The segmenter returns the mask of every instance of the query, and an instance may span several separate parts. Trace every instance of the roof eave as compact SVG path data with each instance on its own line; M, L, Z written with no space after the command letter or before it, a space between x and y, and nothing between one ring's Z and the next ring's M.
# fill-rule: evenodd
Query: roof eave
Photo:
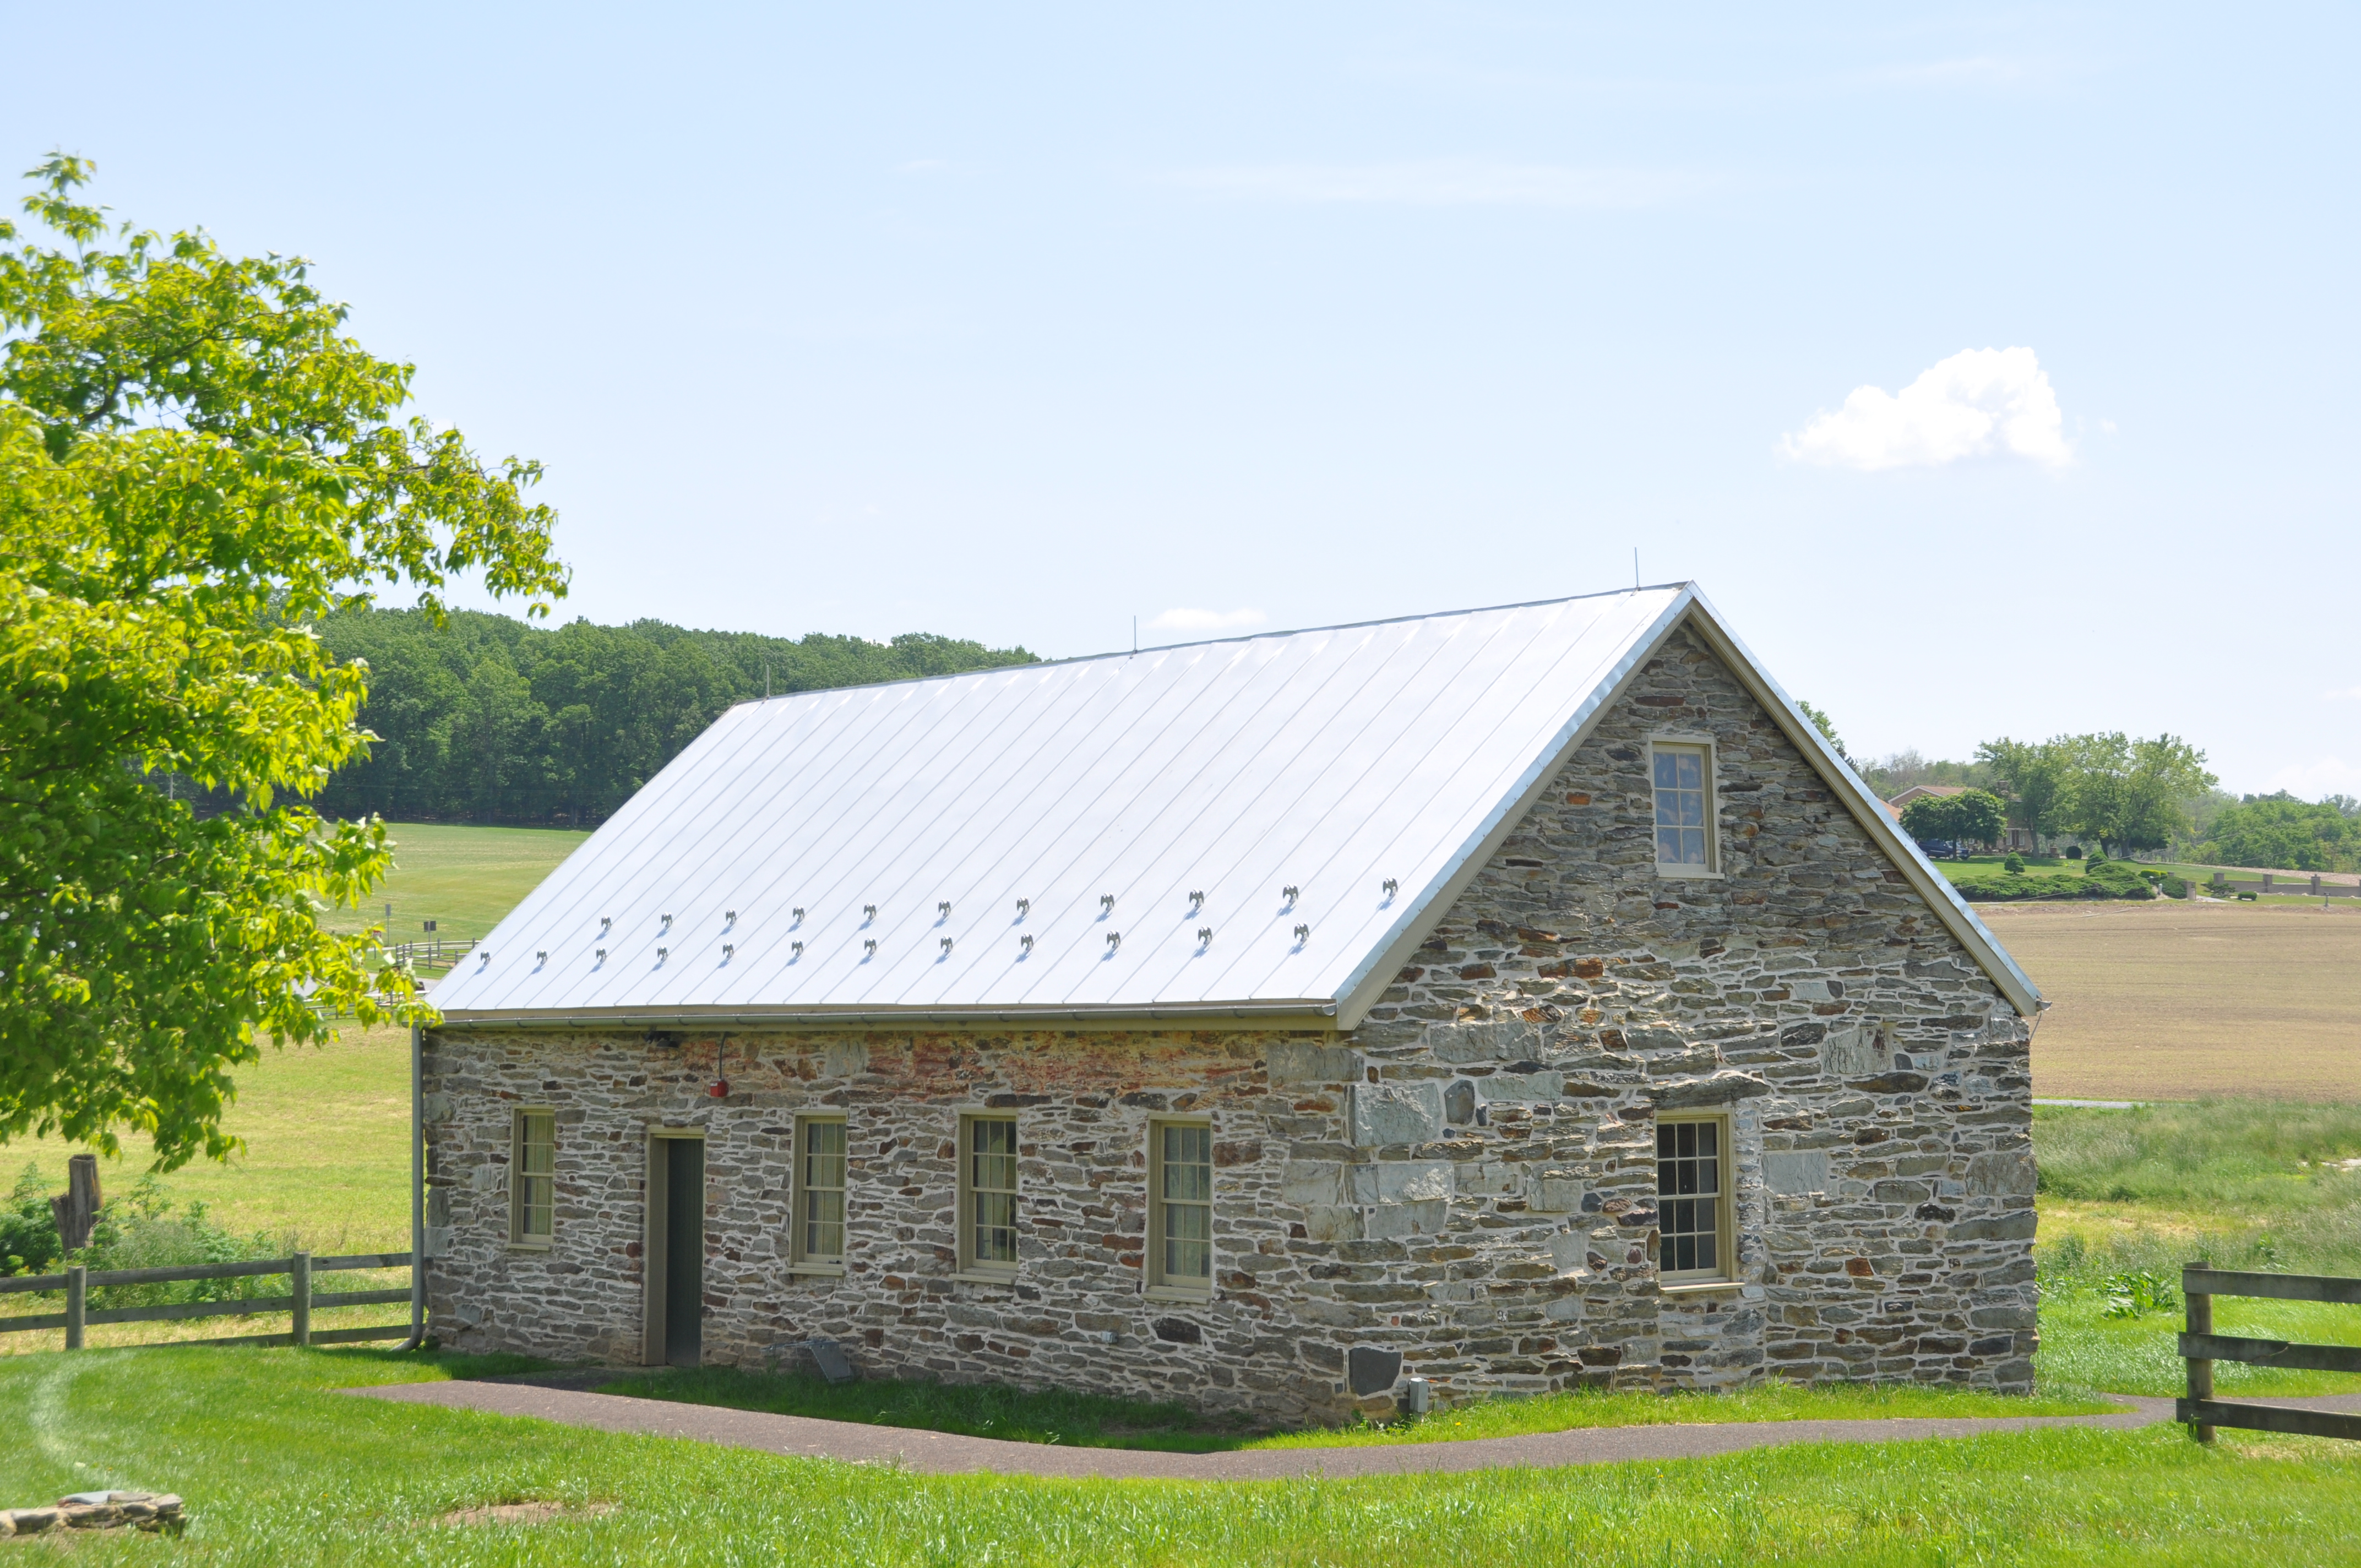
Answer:
M1332 1031L1338 1027L1336 1002L1308 997L1264 1002L1051 1007L933 1007L660 1008L455 1010L443 1014L443 1025L475 1029L760 1029L801 1030L951 1027L989 1024L1016 1027L1071 1025L1179 1025L1200 1026L1248 1023L1258 1028L1292 1027Z

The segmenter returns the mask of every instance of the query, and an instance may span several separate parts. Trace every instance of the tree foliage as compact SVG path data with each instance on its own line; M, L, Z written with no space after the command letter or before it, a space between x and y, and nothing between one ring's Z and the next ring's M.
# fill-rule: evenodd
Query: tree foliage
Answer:
M361 720L379 740L334 775L317 803L324 814L410 819L594 824L614 810L730 704L762 695L866 684L1033 662L1031 653L916 632L881 644L852 637L815 635L797 640L686 630L652 620L612 628L580 620L552 630L494 615L454 611L444 624L420 612L371 609L333 616L320 623L321 638L335 654L368 662L370 689Z
M1832 749L1840 756L1846 756L1845 747L1828 714L1808 701L1798 699L1797 707L1813 724Z
M2017 741L2004 736L1979 746L1975 757L1992 777L1995 793L2004 799L2010 826L2028 831L2036 846L2056 833L2066 788L2065 759L2059 745Z
M381 823L325 824L302 802L367 747L357 721L367 671L329 652L312 623L366 604L373 586L408 583L431 618L452 574L471 570L494 592L543 599L562 593L566 575L550 553L551 512L525 500L534 465L483 463L457 433L404 415L412 367L373 358L342 331L346 311L316 292L300 258L228 257L201 231L166 236L111 223L79 195L89 166L60 155L33 172L32 236L0 220L0 1141L38 1131L115 1151L122 1129L150 1135L159 1168L236 1148L218 1125L236 1066L258 1058L258 1036L315 1042L331 1010L373 1023L428 1015L407 976L372 971L376 940L321 930L318 905L363 900L390 861ZM164 771L235 799L238 809L204 818L142 781Z
M2312 805L2283 792L2268 795L2248 795L2214 815L2201 851L2210 863L2275 870L2323 872L2361 869L2361 803L2338 795Z
M2205 754L2169 733L2136 740L2118 731L2053 740L2064 771L2061 825L2083 840L2098 842L2110 855L2160 851L2190 828L2190 804L2218 782L2204 767Z
M1997 796L1982 789L1967 789L1955 795L1923 795L1905 807L1901 820L1905 832L1920 841L1945 841L1957 844L1991 845L2002 836L2006 825L2004 806Z

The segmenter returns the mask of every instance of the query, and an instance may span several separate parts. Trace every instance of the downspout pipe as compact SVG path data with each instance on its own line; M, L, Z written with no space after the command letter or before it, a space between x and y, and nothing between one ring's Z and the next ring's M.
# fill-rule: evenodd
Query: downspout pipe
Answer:
M409 1336L398 1348L397 1354L421 1349L426 1336L426 1276L423 1136L423 1029L413 1023L411 1031L411 1065L412 1115L411 1162L412 1213L412 1325Z

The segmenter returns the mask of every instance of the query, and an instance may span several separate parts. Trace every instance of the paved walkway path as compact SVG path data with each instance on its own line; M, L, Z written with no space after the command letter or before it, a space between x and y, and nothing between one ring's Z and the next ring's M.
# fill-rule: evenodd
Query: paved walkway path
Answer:
M2057 1427L2136 1428L2171 1420L2172 1400L2121 1396L2133 1410L2095 1416L1817 1420L1587 1428L1523 1436L1428 1443L1249 1451L1193 1454L1047 1445L601 1394L558 1387L454 1380L348 1389L358 1397L541 1419L604 1431L680 1437L781 1454L895 1464L921 1474L989 1473L1048 1476L1214 1480L1269 1480L1312 1475L1340 1477L1704 1457L1781 1443L1837 1441L1903 1441ZM2361 1412L2361 1395L2273 1402Z

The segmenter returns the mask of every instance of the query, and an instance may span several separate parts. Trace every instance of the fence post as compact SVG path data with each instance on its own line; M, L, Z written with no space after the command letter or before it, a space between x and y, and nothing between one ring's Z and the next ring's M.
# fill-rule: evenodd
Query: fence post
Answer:
M291 1259L291 1343L297 1346L309 1346L311 1336L312 1255L308 1251L297 1251Z
M69 1352L84 1348L87 1273L86 1266L75 1265L66 1269L67 1286L65 1347Z
M2185 1274L2186 1332L2192 1335L2213 1333L2212 1295L2189 1290ZM2210 1400L2214 1396L2212 1359L2189 1358L2186 1363L2188 1397L2191 1401ZM2216 1435L2211 1423L2191 1421L2192 1437L2201 1443L2213 1443ZM2200 1257L2191 1266L2201 1270L2211 1266L2207 1259Z

